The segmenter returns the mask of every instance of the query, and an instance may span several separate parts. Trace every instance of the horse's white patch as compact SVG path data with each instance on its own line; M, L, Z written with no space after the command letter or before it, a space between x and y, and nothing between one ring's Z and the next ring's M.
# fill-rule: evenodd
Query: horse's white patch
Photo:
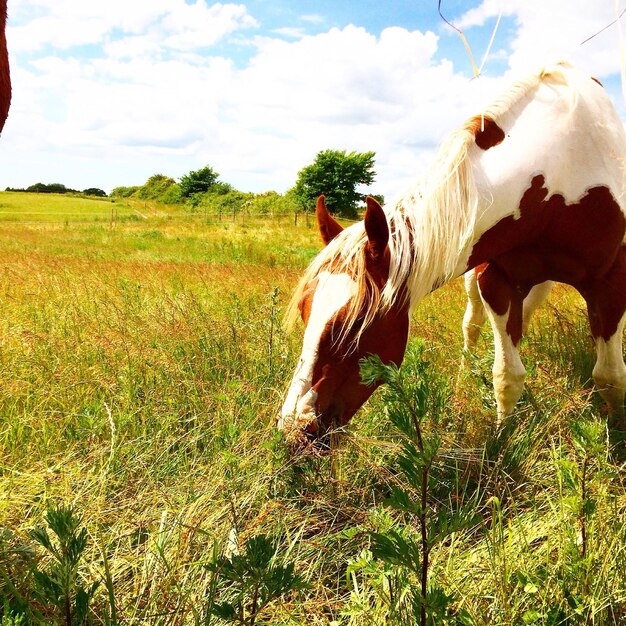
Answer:
M504 217L514 215L516 219L520 217L520 202L535 175L542 174L549 198L556 194L562 195L567 205L577 203L592 186L606 186L626 213L626 197L623 192L623 164L626 157L624 128L605 91L587 76L572 69L566 69L567 84L552 81L542 82L516 105L501 113L497 122L505 130L506 136L503 142L486 151L475 148L472 156L474 181L483 197L477 218L476 239Z
M316 392L311 389L313 372L318 355L321 336L327 324L336 314L357 292L357 283L345 273L335 274L325 271L319 274L317 287L314 294L309 318L304 335L302 351L278 421L278 427L282 429L305 426L316 418L315 411Z
M626 318L626 313L621 319L613 336L606 340L601 337L595 339L597 355L597 360L592 373L593 379L600 393L613 411L623 415L624 408L624 394L626 390L626 368L622 352L622 343L623 329Z

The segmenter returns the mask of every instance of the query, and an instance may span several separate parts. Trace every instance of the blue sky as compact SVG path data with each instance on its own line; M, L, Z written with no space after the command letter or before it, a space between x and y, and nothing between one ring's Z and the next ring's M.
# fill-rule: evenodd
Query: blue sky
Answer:
M319 149L375 150L377 178L370 191L390 197L401 191L430 161L440 140L526 68L565 56L603 81L622 115L620 29L614 25L583 46L581 42L615 20L615 0L444 0L441 6L448 20L463 28L477 63L481 62L499 16L500 24L480 78L473 80L472 67L460 37L439 18L436 0L361 0L356 3L326 0L251 0L233 3L202 0L9 0L8 36L14 92L11 112L0 142L0 188L55 182L78 188L142 184L154 172L175 177L208 164L220 173L221 179L247 191L286 190L295 182L298 170L312 161Z

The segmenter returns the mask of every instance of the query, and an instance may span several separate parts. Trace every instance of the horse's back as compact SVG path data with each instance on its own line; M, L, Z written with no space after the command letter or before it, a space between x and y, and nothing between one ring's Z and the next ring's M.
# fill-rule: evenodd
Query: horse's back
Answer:
M626 215L626 198L624 194L624 165L626 161L626 137L622 123L606 91L596 80L574 68L560 65L553 72L549 72L531 89L508 109L504 109L495 121L503 131L504 139L497 145L485 150L474 145L472 155L476 185L482 200L476 231L483 232L508 215L519 217L521 202L537 176L541 176L549 196L561 195L567 205L575 205L592 187L606 187Z

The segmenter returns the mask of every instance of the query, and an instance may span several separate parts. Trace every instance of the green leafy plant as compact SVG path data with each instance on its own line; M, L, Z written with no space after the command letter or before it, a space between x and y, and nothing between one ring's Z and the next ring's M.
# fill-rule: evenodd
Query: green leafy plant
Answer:
M293 563L277 563L278 546L276 541L262 534L250 538L245 542L242 553L230 556L220 556L206 566L214 575L206 610L207 619L214 616L226 621L247 626L254 626L262 612L269 603L291 592L305 589L305 583L301 576L295 573Z
M28 620L26 615L22 613L17 613L13 611L5 604L2 616L0 620L0 626L28 626Z
M409 522L404 527L392 528L383 533L372 532L372 555L396 569L389 583L388 597L392 616L407 624L471 623L469 616L453 609L453 597L429 582L429 558L432 548L454 533L476 523L476 517L471 508L462 508L454 511L441 506L438 510L429 499L433 468L441 447L441 434L427 433L424 428L425 422L440 423L444 414L448 395L448 390L442 380L433 374L425 358L422 343L414 342L408 347L404 368L383 364L379 357L373 356L361 362L361 374L364 384L372 385L382 381L386 384L383 397L387 415L400 437L400 448L397 460L399 471L398 480L385 503ZM415 521L418 529L417 536L413 529Z
M66 626L78 626L87 623L89 604L99 584L97 581L84 587L80 579L79 567L88 542L87 530L81 526L81 519L77 517L71 507L60 506L47 509L46 516L47 528L43 526L30 531L30 537L44 548L51 561L46 571L35 568L33 573L35 590L40 599L58 610Z
M588 600L592 588L603 566L598 545L605 530L603 521L594 519L599 499L612 499L610 486L615 474L615 469L609 462L607 434L605 424L599 420L583 415L573 421L570 426L569 445L554 451L553 456L560 493L560 512L563 518L564 528L568 529L563 547L564 557L559 572L563 588L563 593L573 623L585 623L594 613L593 603Z

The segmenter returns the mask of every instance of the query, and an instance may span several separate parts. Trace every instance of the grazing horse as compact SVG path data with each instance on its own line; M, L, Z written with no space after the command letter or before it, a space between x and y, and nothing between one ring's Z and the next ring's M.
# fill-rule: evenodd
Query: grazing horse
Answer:
M594 382L612 409L621 413L626 389L626 369L621 350L626 298L626 201L625 192L626 137L622 123L601 84L563 62L535 73L515 84L485 110L447 138L431 170L385 212L373 198L368 198L363 222L343 230L327 211L322 196L315 211L325 247L309 266L296 289L287 318L301 317L305 325L302 351L277 424L289 434L314 439L347 422L374 391L360 382L359 359L375 353L386 363L401 364L406 346L411 311L426 294L473 268L469 281L471 301L465 328L471 333L480 321L482 302L495 332L494 386L499 419L511 413L523 390L525 371L517 350L528 314L547 290L546 280L572 284L586 300L591 328L598 354L593 373Z
M8 116L11 97L11 87L7 46L5 30L7 17L7 4L6 0L0 0L0 133Z

